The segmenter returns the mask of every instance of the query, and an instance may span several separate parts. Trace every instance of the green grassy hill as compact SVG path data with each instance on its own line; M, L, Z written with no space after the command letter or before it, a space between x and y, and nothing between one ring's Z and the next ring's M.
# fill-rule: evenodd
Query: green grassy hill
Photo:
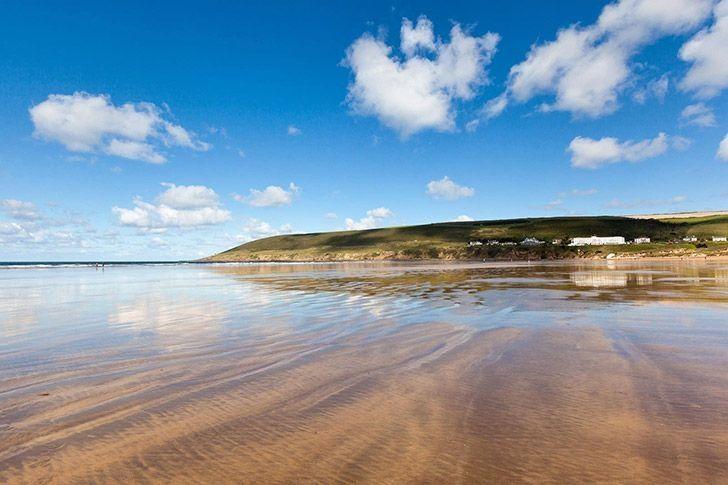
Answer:
M642 249L649 252L665 250L691 251L696 249L694 245L674 243L689 234L708 239L714 235L728 235L728 215L711 217L672 219L639 219L624 217L571 217L535 218L489 221L453 222L364 230L275 236L250 242L210 257L208 261L241 261L256 260L275 261L387 259L462 259L488 257L540 257L553 258L587 256L607 250L634 253ZM605 236L624 236L628 241L638 237L650 237L655 244L609 248L570 248L565 245L547 245L537 248L487 246L468 248L468 241L494 239L517 242L527 237L534 237L547 241L590 235Z

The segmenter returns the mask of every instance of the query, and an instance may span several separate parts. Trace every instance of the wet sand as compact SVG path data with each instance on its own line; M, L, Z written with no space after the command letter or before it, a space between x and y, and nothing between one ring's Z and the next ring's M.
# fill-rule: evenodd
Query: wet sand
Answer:
M728 270L720 265L618 265L470 265L344 265L155 269L117 269L89 277L70 270L47 285L66 284L60 295L46 288L18 302L35 280L19 273L0 280L10 291L0 301L5 342L0 348L0 483L235 483L570 482L695 483L728 482ZM113 295L97 284L112 279Z

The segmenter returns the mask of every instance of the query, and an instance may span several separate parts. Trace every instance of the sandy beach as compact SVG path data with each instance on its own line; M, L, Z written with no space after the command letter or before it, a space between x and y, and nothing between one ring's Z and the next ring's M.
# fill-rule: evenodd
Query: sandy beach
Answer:
M717 482L728 480L728 335L724 332L728 270L721 265L658 263L634 266L626 262L615 267L559 265L340 265L260 267L228 266L197 268L107 270L104 275L55 270L50 282L86 284L112 278L120 293L113 297L96 288L90 305L112 311L71 310L77 292L38 296L38 301L10 302L13 292L2 300L3 326L25 314L27 325L42 326L43 300L56 301L56 317L76 318L80 333L58 322L48 337L31 343L23 328L2 327L7 341L0 353L0 480L4 483L280 483L303 482L371 483L574 482ZM127 295L124 281L138 289Z

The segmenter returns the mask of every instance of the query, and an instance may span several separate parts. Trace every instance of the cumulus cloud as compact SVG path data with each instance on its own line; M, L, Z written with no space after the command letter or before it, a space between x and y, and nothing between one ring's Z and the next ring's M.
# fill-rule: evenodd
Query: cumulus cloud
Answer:
M0 210L12 219L29 221L38 219L41 217L35 205L31 202L14 199L5 199L0 201Z
M155 203L146 202L139 197L134 198L132 208L113 207L112 210L121 225L135 227L143 231L159 232L172 228L190 228L218 224L228 221L231 217L230 212L219 206L219 196L211 189L204 186L179 186L168 183L162 183L166 190L157 197Z
M160 151L160 146L171 147L175 146L200 151L210 150L211 145L197 139L195 135L181 126L168 121L163 115L163 111L152 103L128 103L118 106L113 104L109 95L94 95L83 92L77 92L71 95L52 94L44 101L30 108L30 116L35 128L34 135L39 138L60 143L69 151L87 153L103 153L113 156L153 163L164 163L167 159Z
M474 220L473 218L467 215L459 215L453 220L456 222L469 222Z
M681 59L692 64L690 68L680 84L681 89L694 92L699 97L708 98L716 96L720 91L728 87L728 63L726 59L726 46L728 46L728 0L723 0L715 5L713 12L714 21L712 25L700 31L683 45L678 55Z
M456 115L453 105L456 100L469 100L475 96L477 88L488 83L486 68L495 53L500 36L490 32L480 37L472 36L456 23L451 29L449 43L435 37L432 23L422 15L414 26L409 19L404 19L400 34L402 58L395 55L393 47L369 34L364 34L348 48L344 64L352 70L355 79L349 86L347 100L354 112L363 115L376 117L386 126L395 130L405 137L427 129L446 131L453 129Z
M722 160L724 161L728 161L728 134L726 134L726 135L722 140L717 151L716 156Z
M233 194L233 198L238 201L247 203L252 206L257 207L274 207L286 205L290 205L300 192L300 187L291 182L287 190L279 186L271 185L262 190L250 189L248 197L237 194Z
M682 111L680 117L682 123L703 127L711 127L716 126L716 118L712 109L703 103L697 103L686 106Z
M290 136L297 136L302 134L302 131L297 127L293 125L289 125L287 128L287 134Z
M426 194L435 199L450 200L450 201L474 196L475 192L473 188L460 185L455 182L445 175L442 179L430 181L427 185Z
M174 184L165 182L160 185L167 188L157 199L158 203L177 209L197 209L207 207L213 207L219 205L219 198L213 189L201 185L178 186Z
M381 207L373 209L367 211L366 216L358 220L358 221L351 218L345 218L345 226L347 230L363 230L372 229L378 227L383 219L394 217L394 213L389 209L385 207Z
M596 118L613 112L618 108L618 96L630 84L632 71L631 59L641 49L662 37L686 33L695 29L710 16L712 0L619 0L604 7L596 23L585 26L576 24L558 31L555 40L533 45L525 60L511 68L504 98L486 105L486 116L495 116L504 110L507 99L521 103L542 95L553 95L553 101L540 106L543 111L565 111L577 116ZM658 92L662 89L662 85L656 85Z
M616 137L605 137L598 140L585 137L576 137L571 141L567 151L571 152L571 165L576 168L596 169L606 165L626 161L635 163L650 158L656 157L666 152L669 147L669 140L667 134L660 133L653 139L648 139L637 142L633 141L620 142Z

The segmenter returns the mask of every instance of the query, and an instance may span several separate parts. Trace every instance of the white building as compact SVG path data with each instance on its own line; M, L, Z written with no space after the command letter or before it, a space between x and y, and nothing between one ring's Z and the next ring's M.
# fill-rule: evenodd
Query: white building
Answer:
M633 242L635 244L647 244L651 242L651 238L647 237L637 237L639 238L635 238Z
M699 239L695 236L690 236L683 238L683 241L686 242L697 242L698 240Z
M535 238L530 237L528 237L519 243L523 246L536 246L544 244L544 241L539 240Z
M626 244L625 238L621 236L614 236L604 237L592 236L590 237L576 237L571 240L570 246L600 245L622 245Z
M728 238L724 236L713 236L712 239L713 242L728 242Z
M484 244L480 241L470 241L468 244L469 248L470 247L482 246Z

